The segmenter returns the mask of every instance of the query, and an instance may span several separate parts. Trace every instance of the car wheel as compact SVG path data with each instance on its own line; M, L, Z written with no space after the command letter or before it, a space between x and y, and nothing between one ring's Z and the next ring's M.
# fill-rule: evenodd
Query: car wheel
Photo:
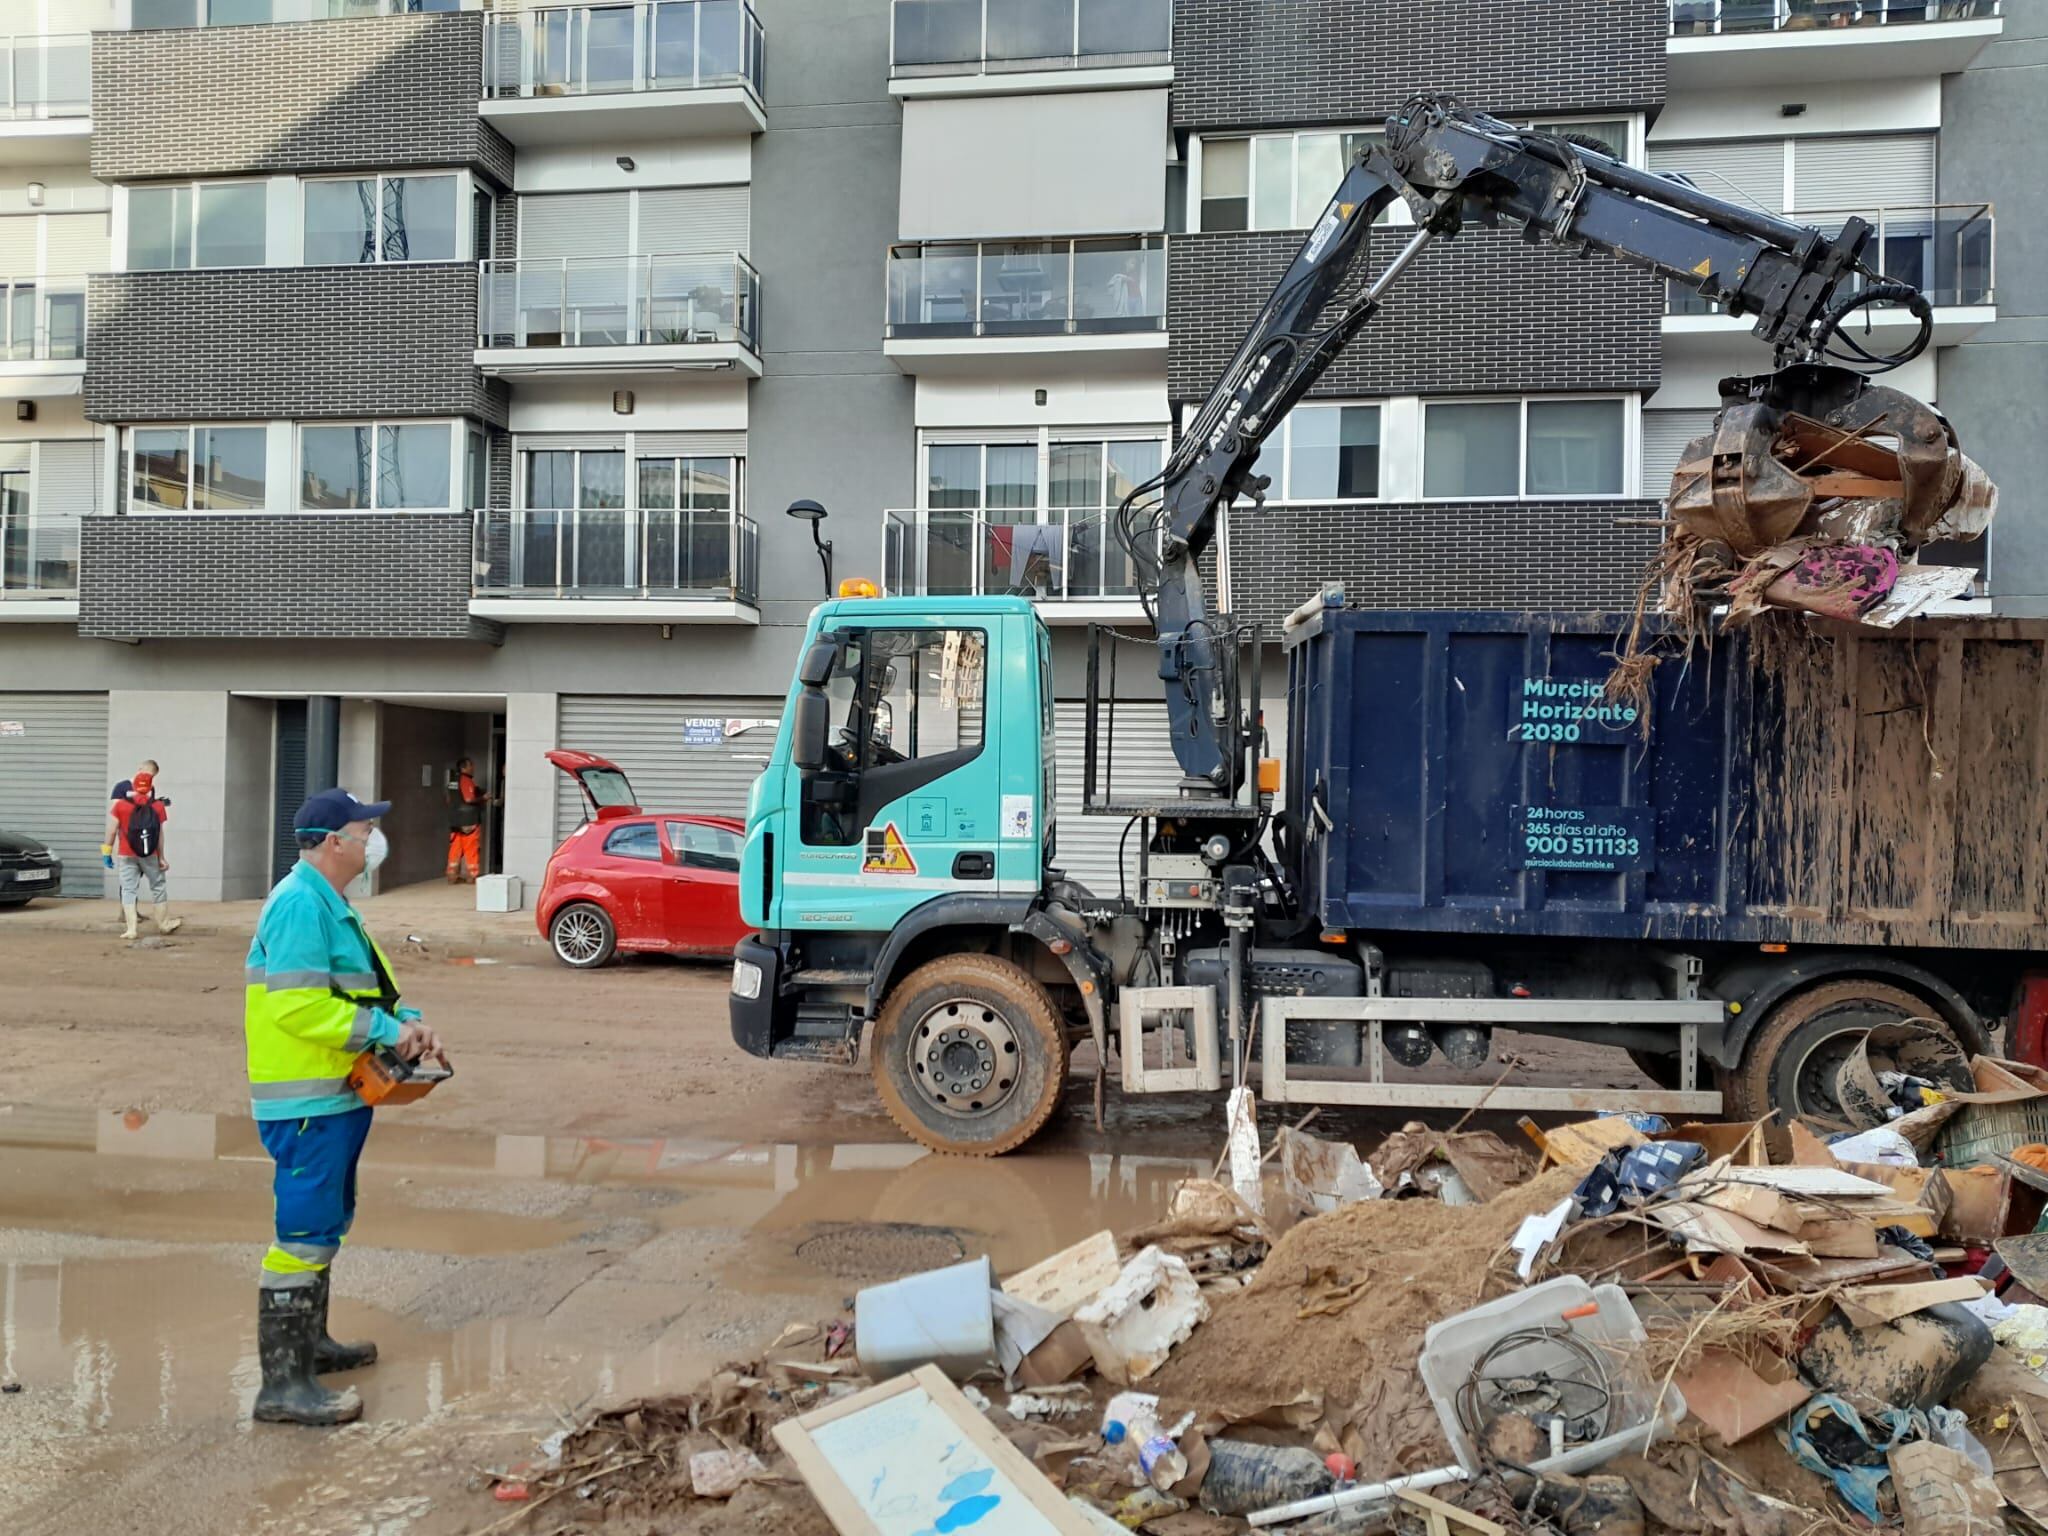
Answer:
M594 903L578 902L565 906L552 919L549 930L551 946L558 959L572 968L592 969L602 966L612 959L616 949L616 930L607 913Z

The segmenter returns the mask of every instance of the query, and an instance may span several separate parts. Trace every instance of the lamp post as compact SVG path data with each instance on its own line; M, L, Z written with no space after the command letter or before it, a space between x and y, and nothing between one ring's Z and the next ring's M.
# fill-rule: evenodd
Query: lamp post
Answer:
M822 538L820 525L828 515L827 509L815 500L799 499L786 508L788 516L809 523L813 540L819 554L823 568L826 599L834 596L832 555L833 543Z

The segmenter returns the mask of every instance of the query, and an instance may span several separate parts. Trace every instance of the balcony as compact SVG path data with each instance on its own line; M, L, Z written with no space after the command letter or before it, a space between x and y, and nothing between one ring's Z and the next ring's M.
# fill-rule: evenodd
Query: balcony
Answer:
M10 36L0 39L5 63L4 99L0 99L0 164L85 163L90 139L90 34Z
M471 614L498 621L593 623L613 622L758 623L759 542L757 525L745 514L723 509L480 509L475 515L475 572Z
M634 3L581 5L493 12L486 18L484 86L480 114L519 146L759 133L767 127L762 104L765 34L758 18L746 0L638 0Z
M476 364L487 374L496 376L649 373L703 370L759 377L758 332L760 278L749 262L734 252L711 255L662 255L493 261L482 263Z
M1047 623L1127 619L1142 614L1132 560L1116 537L1114 508L1049 509L1043 521L1014 509L960 508L891 511L885 514L884 589L888 596L1029 595L1042 604Z
M1670 0L1669 82L1674 91L1724 86L1736 70L1745 85L1782 85L1909 77L1931 78L1965 69L2002 29L2000 0Z
M1173 22L1172 0L891 0L891 91L900 96L958 94L967 76L975 93L1046 90L1056 75L1059 89L1170 84Z
M35 514L27 504L28 498L11 491L0 492L0 622L75 620L78 613L78 574L80 527L77 517Z
M1162 235L1091 240L917 244L893 246L888 253L884 352L908 373L999 373L1019 359L1052 359L1127 369L1166 352L1166 240Z
M1929 347L1949 346L1969 338L1995 318L1995 217L1991 204L1946 204L1830 210L1801 210L1787 217L1831 233L1839 232L1848 216L1860 217L1876 231L1870 251L1887 277L1915 284L1934 306L1934 333ZM1726 351L1747 337L1754 317L1731 317L1679 284L1668 284L1663 330L1667 340L1697 351ZM1860 341L1868 317L1870 350L1889 351L1910 340L1918 324L1902 307L1881 304L1860 312L1848 323Z
M81 390L86 364L86 279L51 277L0 280L0 395L32 399L77 395Z

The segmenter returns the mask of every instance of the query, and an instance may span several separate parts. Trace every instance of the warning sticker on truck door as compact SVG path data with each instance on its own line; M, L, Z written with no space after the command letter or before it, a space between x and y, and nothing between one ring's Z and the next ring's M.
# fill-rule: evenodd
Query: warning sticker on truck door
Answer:
M1626 873L1656 868L1654 807L1580 807L1512 806L1509 840L1511 867L1564 872Z
M866 831L865 856L862 866L862 874L879 875L913 876L918 873L918 867L896 824L892 821L879 830L871 828Z

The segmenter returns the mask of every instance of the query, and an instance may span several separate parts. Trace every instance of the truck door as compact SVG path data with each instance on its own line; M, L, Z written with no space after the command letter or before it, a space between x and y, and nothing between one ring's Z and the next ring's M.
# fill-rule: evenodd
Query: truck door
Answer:
M1000 701L989 661L991 627L965 620L956 625L846 626L825 636L838 647L824 690L828 711L822 766L798 769L798 841L778 889L777 927L885 932L910 910L938 893L996 893L1001 780L993 727Z

